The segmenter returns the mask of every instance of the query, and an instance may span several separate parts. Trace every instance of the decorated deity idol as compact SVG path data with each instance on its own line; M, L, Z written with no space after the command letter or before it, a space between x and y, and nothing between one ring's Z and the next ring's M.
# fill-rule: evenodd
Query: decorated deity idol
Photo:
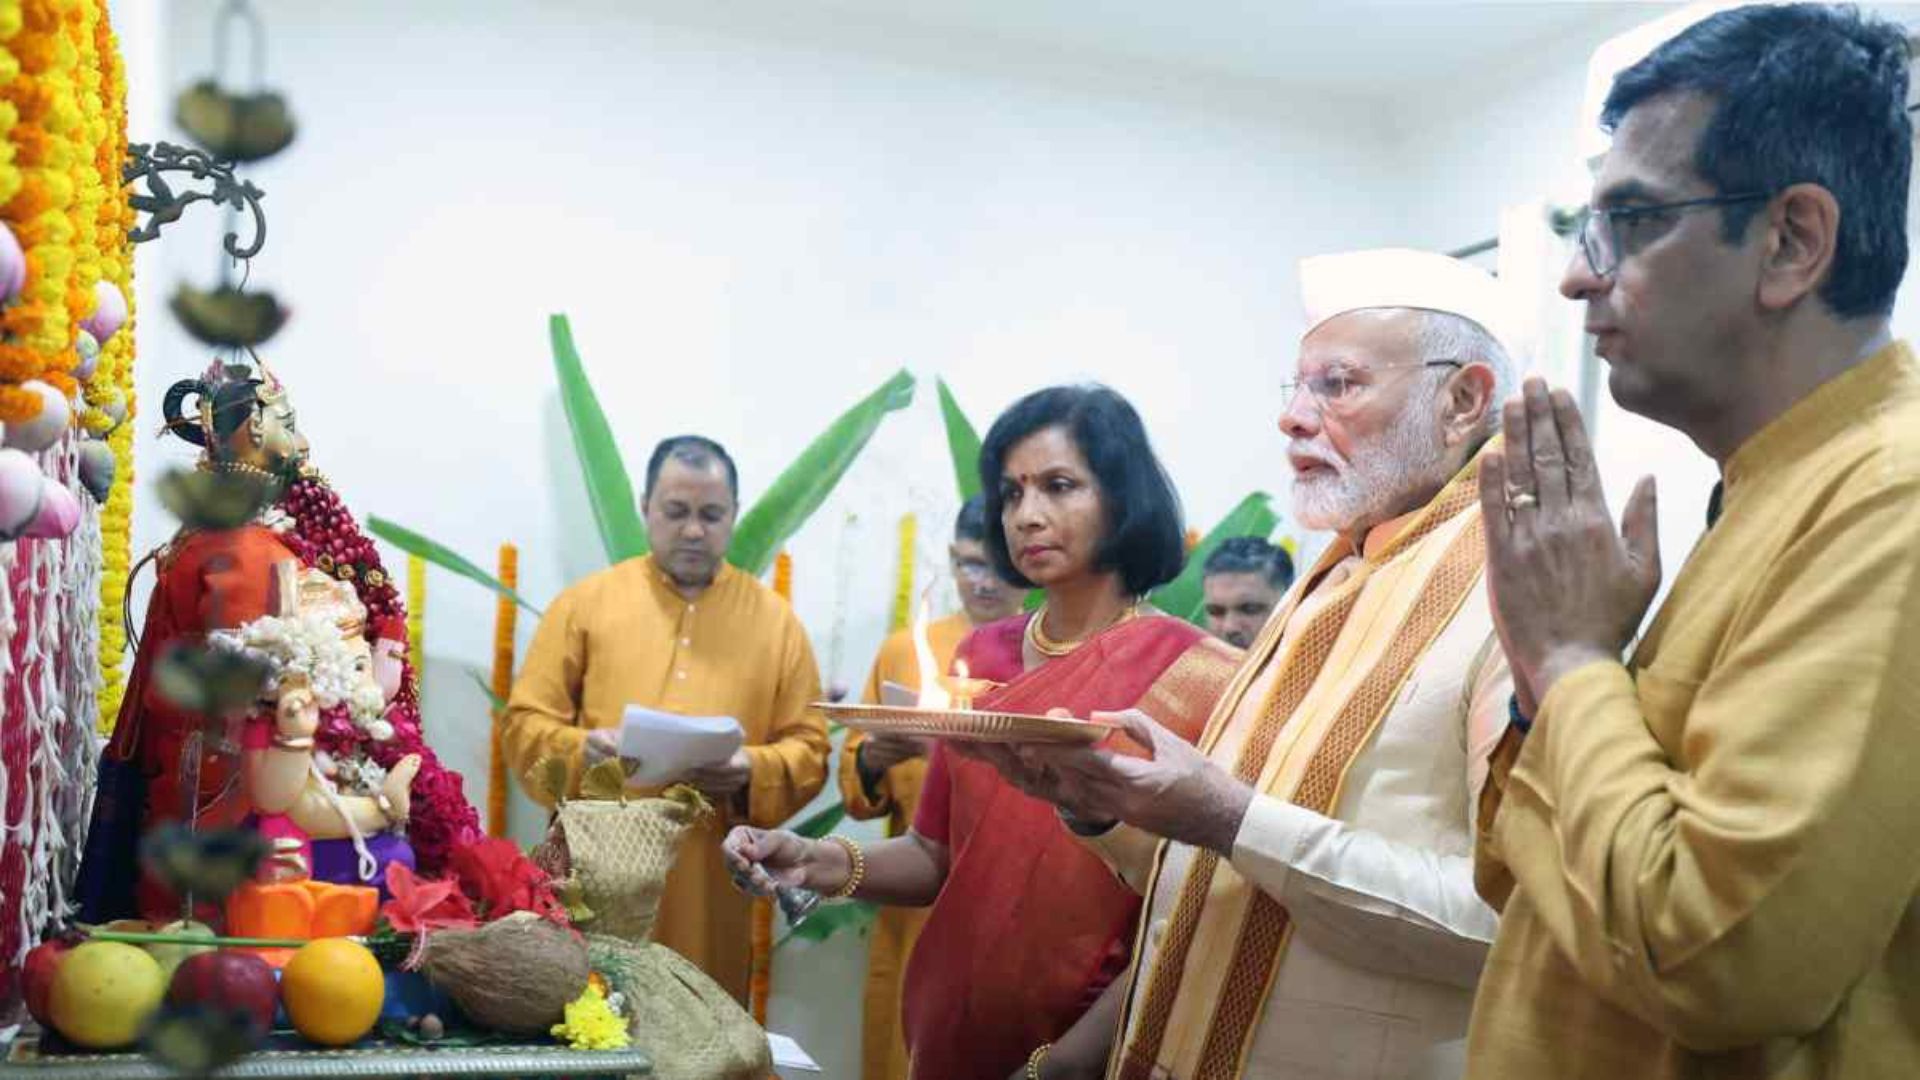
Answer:
M269 839L273 856L270 877L313 877L322 881L384 884L387 864L417 865L404 836L411 802L411 785L422 763L419 753L403 755L389 771L354 741L344 744L344 757L319 749L316 739L322 711L341 710L369 744L391 741L395 731L385 717L388 702L374 672L373 650L366 631L366 611L349 584L312 568L300 571L291 558L274 567L276 613L251 620L236 630L217 630L208 635L213 646L258 661L271 673L263 690L262 706L246 716L240 737L242 773L237 792L246 802L247 824Z
M97 920L135 913L150 919L178 918L180 903L154 878L131 875L139 835L167 822L191 822L197 827L235 826L252 821L302 844L297 853L315 877L378 885L343 826L340 812L322 813L329 783L346 808L365 845L398 856L399 822L414 863L425 877L441 876L453 851L481 835L459 775L444 768L421 735L415 674L405 655L405 610L371 543L324 479L308 464L308 445L284 386L265 368L215 362L203 377L174 383L162 400L167 432L201 449L198 469L267 486L267 506L251 520L232 528L185 528L153 556L158 572L124 702L102 766L100 795L82 869L83 917ZM208 718L169 687L170 653L224 643L268 654L278 672L267 713ZM332 598L313 592L314 611L330 611L335 630L350 630L354 685L337 693L315 691L312 673L272 656L271 630L288 628L284 580L283 562L297 568L298 593L323 580L339 583ZM266 872L283 874L294 863L277 859ZM294 803L281 806L297 771ZM344 602L349 591L360 610L355 616Z

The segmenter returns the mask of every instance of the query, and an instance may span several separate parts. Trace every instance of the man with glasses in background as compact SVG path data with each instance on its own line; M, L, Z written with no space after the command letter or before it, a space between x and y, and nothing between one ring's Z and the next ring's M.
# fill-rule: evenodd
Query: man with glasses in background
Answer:
M1518 715L1487 802L1500 801L1479 853L1483 891L1504 913L1474 1011L1469 1060L1475 1078L1872 1078L1920 1075L1920 822L1915 793L1920 744L1920 369L1888 319L1904 269L1911 144L1905 31L1847 8L1794 5L1738 8L1702 20L1617 77L1601 115L1613 137L1563 293L1582 302L1618 403L1685 432L1722 467L1707 529L1630 658L1621 659L1661 581L1652 480L1637 486L1615 531L1579 415L1569 395L1532 380L1506 410L1504 451L1487 455L1481 477L1496 625L1514 670Z
M1295 519L1304 527L1332 530L1338 537L1264 626L1196 749L1138 711L1092 717L1120 724L1151 756L1127 756L1104 747L973 748L1027 791L1062 806L1070 824L1147 902L1133 968L1058 1046L1036 1058L1038 1075L1076 1075L1112 1053L1123 1080L1233 1076L1393 1078L1460 1076L1472 993L1497 923L1472 883L1473 813L1490 754L1510 722L1511 684L1485 601L1477 469L1511 379L1503 298L1490 276L1453 258L1412 251L1376 251L1307 259L1300 268L1308 323L1279 427L1290 441Z

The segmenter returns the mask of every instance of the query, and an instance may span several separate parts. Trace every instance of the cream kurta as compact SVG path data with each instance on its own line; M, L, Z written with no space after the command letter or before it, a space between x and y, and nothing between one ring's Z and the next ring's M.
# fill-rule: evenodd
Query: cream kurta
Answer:
M901 994L907 960L930 908L882 906L868 941L868 963L863 1004L862 1053L862 1080L906 1080L909 1062L901 1031ZM838 782L849 817L862 820L886 817L889 837L904 835L912 822L929 762L923 756L901 761L886 771L871 794L863 786L857 765L858 748L868 739L863 732L848 732L839 761ZM891 682L915 691L920 688L919 668L911 629L901 629L883 641L861 699L868 703L881 703L882 683ZM947 671L960 644L972 628L963 612L927 624L927 639L939 672Z
M1255 796L1232 851L1232 868L1287 908L1294 929L1256 1023L1245 1075L1281 1078L1457 1077L1474 985L1496 926L1495 914L1475 895L1472 883L1473 810L1489 754L1506 726L1511 681L1491 625L1483 587L1476 584L1463 606L1439 632L1351 767L1331 818L1267 795ZM1457 519L1377 565L1352 554L1324 572L1303 576L1299 603L1284 603L1247 660L1258 667L1221 706L1233 710L1208 751L1210 760L1231 771L1299 628L1330 593L1355 583L1362 591L1302 711L1323 695L1345 695L1392 630L1379 616L1390 591L1419 587L1418 573L1395 574L1447 545L1463 521ZM1136 1030L1143 972L1150 970L1196 852L1186 845L1168 843L1146 912L1144 951L1130 974L1134 990L1122 1037ZM1123 826L1090 843L1137 891L1146 888L1159 841ZM1168 1029L1165 1046L1174 1057L1192 1057L1207 1031ZM1410 517L1373 529L1365 545L1369 554L1383 548ZM1267 774L1280 767L1297 737L1289 720L1274 748ZM1220 962L1195 953L1189 963Z
M1905 344L1896 344L1817 390L1744 444L1725 466L1724 511L1687 561L1629 665L1600 661L1568 674L1553 685L1512 770L1483 860L1504 864L1514 883L1476 1005L1470 1055L1475 1078L1892 1078L1920 1076L1920 516L1920 372Z
M758 581L724 564L710 587L691 603L680 595L648 556L623 562L568 587L544 613L508 704L502 738L508 766L519 777L543 757L558 756L573 762L576 783L587 731L618 726L625 706L635 704L681 714L731 716L743 726L751 768L750 787L685 837L662 901L653 938L683 954L744 1002L750 965L750 900L731 885L720 855L720 840L732 825L778 826L814 796L825 782L828 747L824 721L811 704L819 698L819 675L808 639L787 603Z

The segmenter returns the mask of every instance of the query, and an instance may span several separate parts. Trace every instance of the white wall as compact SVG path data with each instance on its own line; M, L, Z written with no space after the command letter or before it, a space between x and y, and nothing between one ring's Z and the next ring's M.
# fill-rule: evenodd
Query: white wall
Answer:
M345 3L261 3L271 31L270 84L287 92L302 128L292 148L249 173L267 190L272 235L252 279L293 305L295 318L266 351L293 393L318 463L357 511L395 517L489 565L499 541L521 545L522 590L539 603L603 563L568 450L545 341L547 313L565 311L635 476L654 439L693 429L721 439L737 454L747 501L838 411L904 365L924 379L915 407L890 419L835 497L794 544L796 602L833 681L859 682L888 618L896 518L921 511L924 559L936 561L955 500L931 379L943 374L982 429L1015 395L1054 381L1099 377L1138 404L1197 525L1207 526L1251 488L1285 491L1275 396L1298 332L1292 265L1303 254L1392 241L1400 232L1387 130L1367 112L1329 101L1295 102L1207 77L843 20L824 24L776 3ZM485 666L493 606L489 593L436 573L428 599L428 723L442 752L480 779L487 718L457 665ZM214 235L202 220L143 256L142 427L152 428L164 386L205 363L158 308L178 279L210 280ZM782 964L773 1026L795 1031L836 1077L853 1072L857 952ZM168 3L165 84L178 87L208 67L213 0ZM183 443L142 441L141 475L189 458ZM158 543L169 525L143 501L135 542Z

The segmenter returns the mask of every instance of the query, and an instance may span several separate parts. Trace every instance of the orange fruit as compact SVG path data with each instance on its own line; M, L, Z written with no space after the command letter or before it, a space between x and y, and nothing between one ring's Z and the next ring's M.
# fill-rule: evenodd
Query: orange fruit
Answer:
M385 982L379 963L365 947L344 938L316 939L297 950L282 971L281 997L293 1026L305 1039L322 1045L344 1046L359 1040L373 1028L384 1004Z

